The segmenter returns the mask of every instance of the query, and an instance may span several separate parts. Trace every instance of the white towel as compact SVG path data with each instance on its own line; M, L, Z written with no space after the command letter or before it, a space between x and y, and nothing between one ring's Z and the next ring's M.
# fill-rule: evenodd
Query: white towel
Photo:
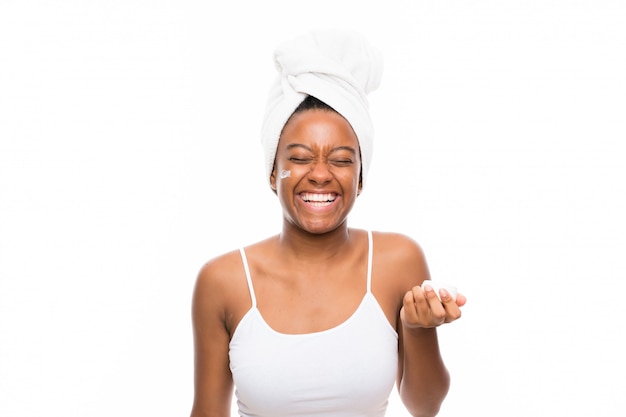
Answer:
M279 74L271 88L261 133L266 160L267 177L268 182L272 171L280 134L286 122L300 103L309 95L313 96L326 103L338 112L349 122L356 134L360 145L362 169L362 181L364 186L372 158L374 129L369 112L368 94L378 88L382 77L383 61L382 54L361 35L357 33L337 30L327 30L309 33L283 43L274 51L274 61Z

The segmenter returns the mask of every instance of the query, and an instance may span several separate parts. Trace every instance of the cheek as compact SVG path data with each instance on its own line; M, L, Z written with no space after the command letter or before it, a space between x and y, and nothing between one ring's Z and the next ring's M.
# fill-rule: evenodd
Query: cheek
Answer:
M305 165L301 165L290 163L284 163L277 166L276 174L278 176L276 177L278 181L283 181L290 180L299 179L307 175L310 169L310 168Z
M286 169L281 169L279 173L278 174L278 178L279 180L283 180L289 178L291 175L291 171Z
M358 184L360 180L361 170L360 166L358 164L350 168L342 168L341 170L337 170L336 174L337 178L341 178L344 181L349 181Z

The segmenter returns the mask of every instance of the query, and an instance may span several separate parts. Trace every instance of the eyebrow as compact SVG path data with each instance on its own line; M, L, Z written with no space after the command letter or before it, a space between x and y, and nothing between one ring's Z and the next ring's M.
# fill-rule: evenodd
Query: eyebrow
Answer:
M353 147L347 146L337 146L339 147L332 148L330 152L332 153L335 152L344 150L347 151L351 152L352 154L356 156L357 152L356 151ZM308 151L312 152L311 148L303 144L295 143L287 145L286 150L290 150L294 148L302 148Z

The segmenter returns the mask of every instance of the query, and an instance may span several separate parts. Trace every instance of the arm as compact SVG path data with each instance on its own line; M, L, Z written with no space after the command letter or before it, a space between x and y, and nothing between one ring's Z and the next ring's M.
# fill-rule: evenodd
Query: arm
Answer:
M195 361L194 398L191 417L229 417L232 398L233 382L229 367L229 359L228 354L230 337L226 325L226 316L224 291L217 274L220 268L214 263L209 263L203 268L198 277L193 295L192 310Z
M443 297L441 303L433 290L429 288L425 292L419 285L425 280L430 278L425 258L419 246L414 244L410 252L405 270L412 271L411 283L406 283L410 289L404 295L400 312L399 328L399 372L398 385L400 397L411 415L417 417L431 417L437 414L447 394L450 383L450 378L440 353L436 327L442 324L456 320L461 316L460 308L465 302L465 296L459 295L456 302L444 290L439 294Z

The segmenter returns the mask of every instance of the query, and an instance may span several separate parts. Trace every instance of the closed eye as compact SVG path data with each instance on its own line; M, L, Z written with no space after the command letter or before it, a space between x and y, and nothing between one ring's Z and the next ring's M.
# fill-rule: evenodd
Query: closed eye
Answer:
M342 167L349 166L353 164L353 161L349 159L336 159L329 161L334 165Z
M287 160L296 164L305 164L310 162L312 160L309 158L303 158L291 157Z

